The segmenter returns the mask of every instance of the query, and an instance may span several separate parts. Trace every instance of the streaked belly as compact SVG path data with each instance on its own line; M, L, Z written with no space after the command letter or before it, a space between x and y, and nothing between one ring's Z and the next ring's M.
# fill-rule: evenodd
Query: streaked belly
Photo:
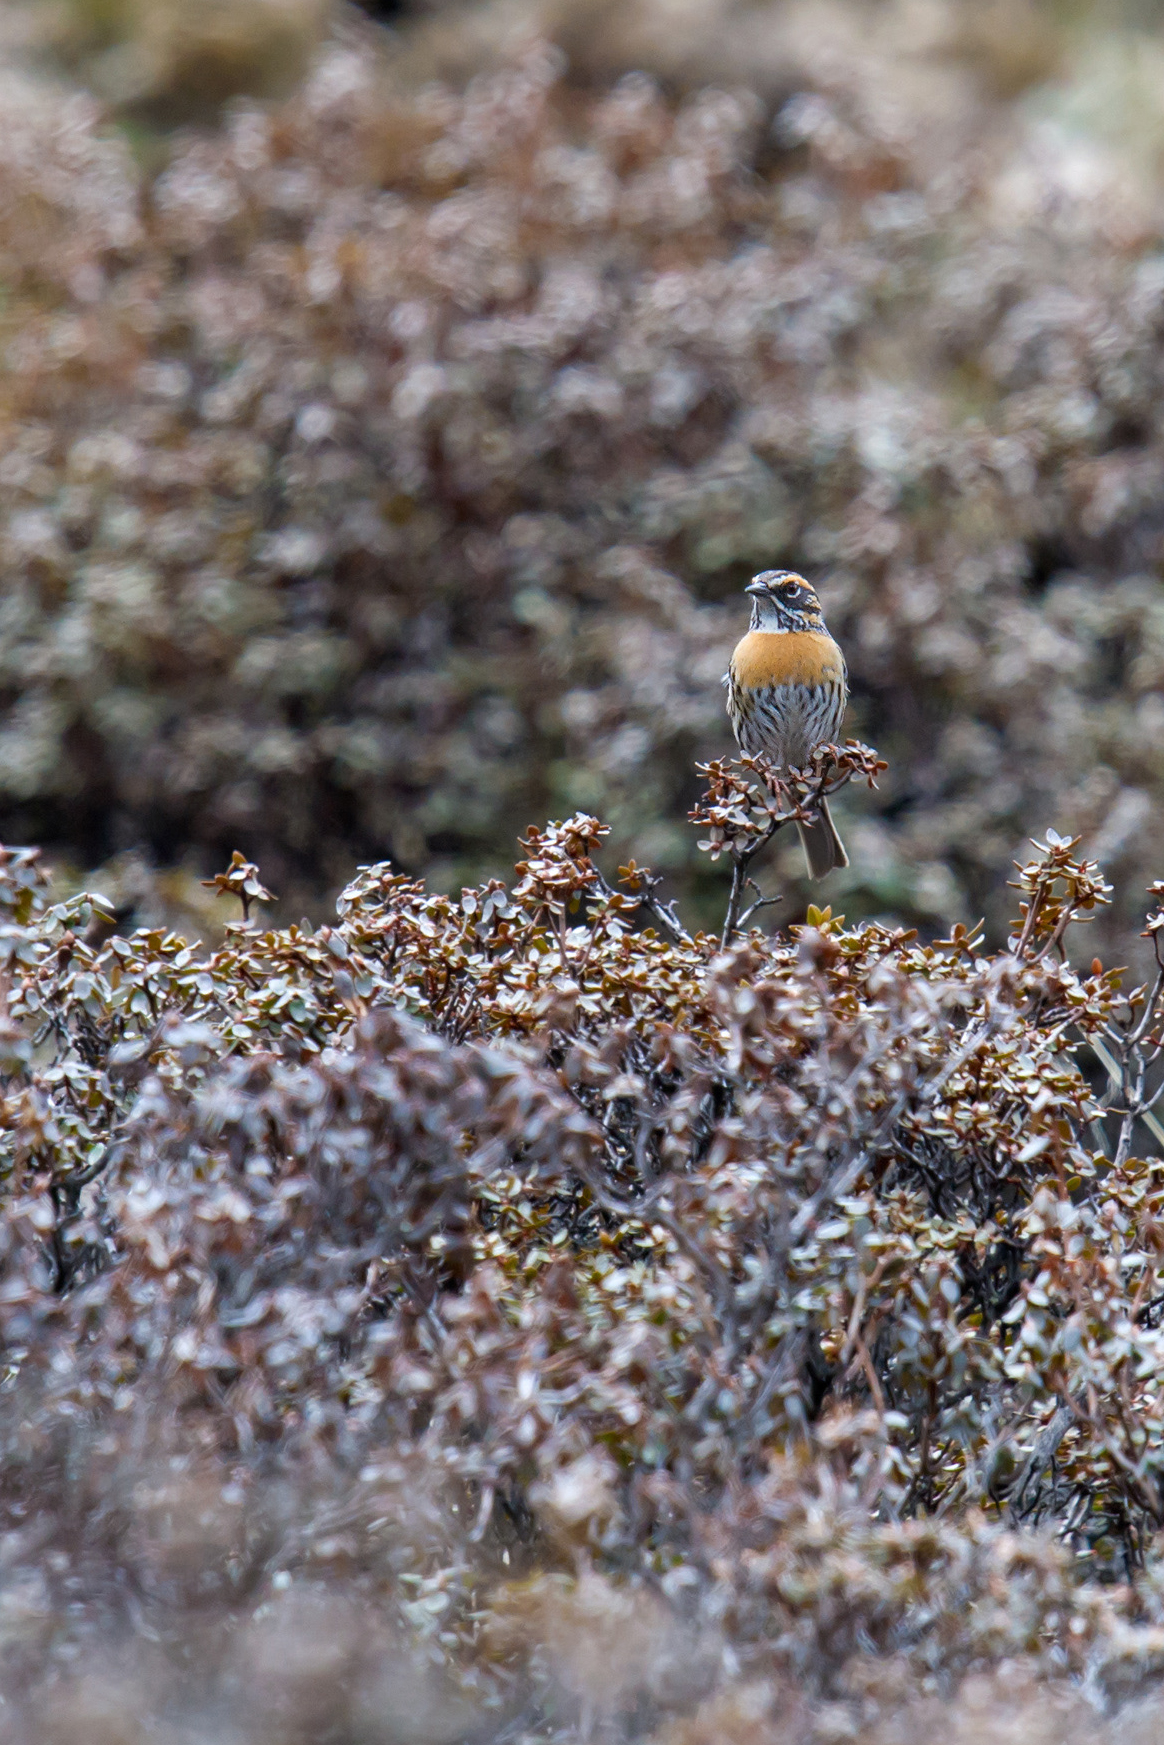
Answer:
M838 740L846 699L841 686L779 685L736 690L733 723L741 749L750 754L762 753L780 765L798 767L804 764L817 745Z

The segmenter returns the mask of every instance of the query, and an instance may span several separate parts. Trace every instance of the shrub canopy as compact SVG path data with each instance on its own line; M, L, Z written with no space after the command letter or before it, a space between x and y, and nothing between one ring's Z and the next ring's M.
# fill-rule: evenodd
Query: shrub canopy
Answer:
M787 934L690 935L646 868L604 873L606 826L582 814L528 834L514 880L438 895L382 864L362 869L319 931L236 922L210 954L162 932L109 935L106 901L89 892L52 905L36 853L7 850L0 884L9 985L2 1136L10 1181L0 1229L0 1332L9 1365L0 1411L5 1460L0 1488L24 1578L42 1584L46 1622L74 1594L84 1630L143 1617L164 1659L207 1603L204 1644L245 1621L246 1688L262 1692L262 1619L294 1633L319 1605L340 1664L303 1672L307 1697L351 1716L376 1697L364 1655L389 1654L396 1669L377 1739L425 1689L421 1737L468 1725L563 1738L602 1722L638 1738L672 1722L715 1731L734 1702L768 1713L783 1678L808 1706L855 1704L878 1663L900 1665L899 1709L927 1676L943 1686L1015 1655L1044 1680L1076 1674L1118 1704L1155 1637L1153 1537L1164 1518L1159 1172L1136 1156L1162 1046L1160 988L1124 990L1119 972L1070 964L1067 932L1109 900L1098 869L1052 833L1019 875L1020 913L1006 950L992 955L963 927L941 941L816 910ZM802 778L778 778L760 759L713 767L694 819L739 871L761 841L878 759L853 745L822 750ZM239 855L217 885L247 906L270 895ZM249 1726L229 1677L214 1697ZM1080 1067L1111 1062L1104 1097Z

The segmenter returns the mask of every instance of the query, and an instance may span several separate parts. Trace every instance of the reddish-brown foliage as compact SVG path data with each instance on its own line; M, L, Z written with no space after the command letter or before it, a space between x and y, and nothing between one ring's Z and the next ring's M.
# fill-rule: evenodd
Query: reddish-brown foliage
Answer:
M1006 951L991 955L962 927L939 942L815 910L786 936L689 934L646 868L603 874L605 826L583 814L528 834L516 880L438 896L382 865L363 869L318 932L234 922L214 953L157 932L107 937L98 896L50 905L36 854L9 850L3 863L7 1194L0 1223L0 1332L9 1366L0 1401L0 1502L18 1570L39 1596L24 1679L45 1653L80 1654L93 1631L146 1630L168 1703L196 1701L171 1661L203 1607L198 1653L223 1666L223 1632L241 1629L248 1674L217 1671L198 1699L256 1726L237 1689L266 1690L256 1632L324 1632L335 1661L305 1674L305 1703L368 1704L371 1655L392 1667L385 1738L401 1701L421 1704L423 1738L470 1725L505 1737L637 1736L750 1704L771 1718L792 1679L810 1716L858 1715L876 1657L898 1657L898 1709L1017 1654L1044 1681L1074 1676L1116 1705L1156 1638L1154 1535L1164 1521L1160 1339L1162 1194L1152 1165L1136 1160L1159 1074L1161 985L1131 993L1097 963L1081 974L1064 955L1068 931L1109 899L1098 869L1052 833L1020 875L1021 911ZM754 760L715 767L694 819L737 858L878 760L852 745L789 782ZM1097 1098L1081 1065L1110 1060L1113 1093ZM240 864L219 882L246 898L257 871ZM290 1711L271 1736L300 1737Z

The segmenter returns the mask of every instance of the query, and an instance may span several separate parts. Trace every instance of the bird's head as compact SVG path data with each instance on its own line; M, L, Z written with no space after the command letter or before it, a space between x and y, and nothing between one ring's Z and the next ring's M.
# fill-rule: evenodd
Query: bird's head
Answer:
M812 586L798 573L786 570L769 570L756 575L744 590L752 597L753 603L751 627L757 630L774 631L824 630L824 619L819 600Z

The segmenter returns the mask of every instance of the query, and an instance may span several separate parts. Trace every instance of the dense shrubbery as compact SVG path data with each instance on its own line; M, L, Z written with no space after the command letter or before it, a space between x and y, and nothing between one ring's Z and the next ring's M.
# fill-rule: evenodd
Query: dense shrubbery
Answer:
M1162 135L1148 37L1126 65L1028 5L855 6L423 5L392 41L316 0L101 4L4 8L0 38L52 51L111 106L7 71L0 111L0 826L87 866L121 848L208 867L243 843L214 888L244 913L209 950L133 918L164 907L144 857L122 859L116 890L53 895L35 850L1 850L0 1738L21 1741L599 1741L750 1745L1157 1739L1164 1644L1164 1209L1159 1175L1164 911L1140 915L1140 890L1163 864L1159 221L1141 173ZM690 764L725 748L721 675L750 569L781 560L811 570L851 661L855 725L887 749L890 769L856 743L783 782L757 762ZM798 808L849 782L851 869L818 911L782 861L787 899L771 905L747 879ZM329 926L264 926L265 884L308 908L365 858ZM243 100L198 133L142 130L278 84L306 65L306 83L282 108ZM1047 822L1009 927L1002 868Z
M1063 942L1109 898L1098 869L1053 835L1020 874L1021 911L1007 951L992 955L963 927L938 941L817 911L789 934L690 935L646 868L604 872L606 827L584 814L528 834L516 880L439 896L382 864L362 869L318 932L237 921L210 955L164 933L109 934L108 903L88 893L51 905L36 853L9 850L2 864L6 1199L0 1228L4 1564L0 1611L13 1728L50 1707L57 1738L80 1738L104 1703L126 1739L210 1726L245 1739L910 1739L957 1690L965 1737L993 1737L1000 1710L1028 1704L1064 1739L1093 1705L1118 1709L1150 1682L1164 1623L1153 1537L1164 1518L1160 1181L1136 1156L1161 1042L1160 989L1121 990L1119 973L1071 967ZM839 782L877 773L873 754L853 745L792 783L756 762L714 767L695 821L742 875L755 844ZM249 907L268 893L239 856L217 884ZM1098 1100L1079 1066L1109 1059L1112 1089Z
M1103 155L1125 101L1095 99L1102 55L1037 107L1007 108L991 92L1054 71L1064 40L1035 8L935 6L920 37L914 10L698 8L678 22L647 5L448 11L384 42L349 23L286 107L236 106L220 129L152 144L143 170L87 99L11 79L0 116L0 484L5 592L0 634L0 821L9 839L62 843L81 866L138 843L163 858L244 848L296 903L379 854L448 885L503 869L527 819L582 808L609 819L619 850L696 877L677 818L691 799L690 761L727 743L718 679L741 618L738 584L757 565L788 561L817 577L855 678L854 728L883 745L895 771L877 811L858 821L845 905L934 924L1005 915L999 875L1037 818L1086 841L1132 891L1161 863L1160 330L1159 234L1129 161ZM517 57L460 87L419 76L481 59L488 43ZM619 60L664 71L670 93L637 72L617 83ZM155 35L194 14L158 1ZM1133 907L1105 932L1134 939Z

